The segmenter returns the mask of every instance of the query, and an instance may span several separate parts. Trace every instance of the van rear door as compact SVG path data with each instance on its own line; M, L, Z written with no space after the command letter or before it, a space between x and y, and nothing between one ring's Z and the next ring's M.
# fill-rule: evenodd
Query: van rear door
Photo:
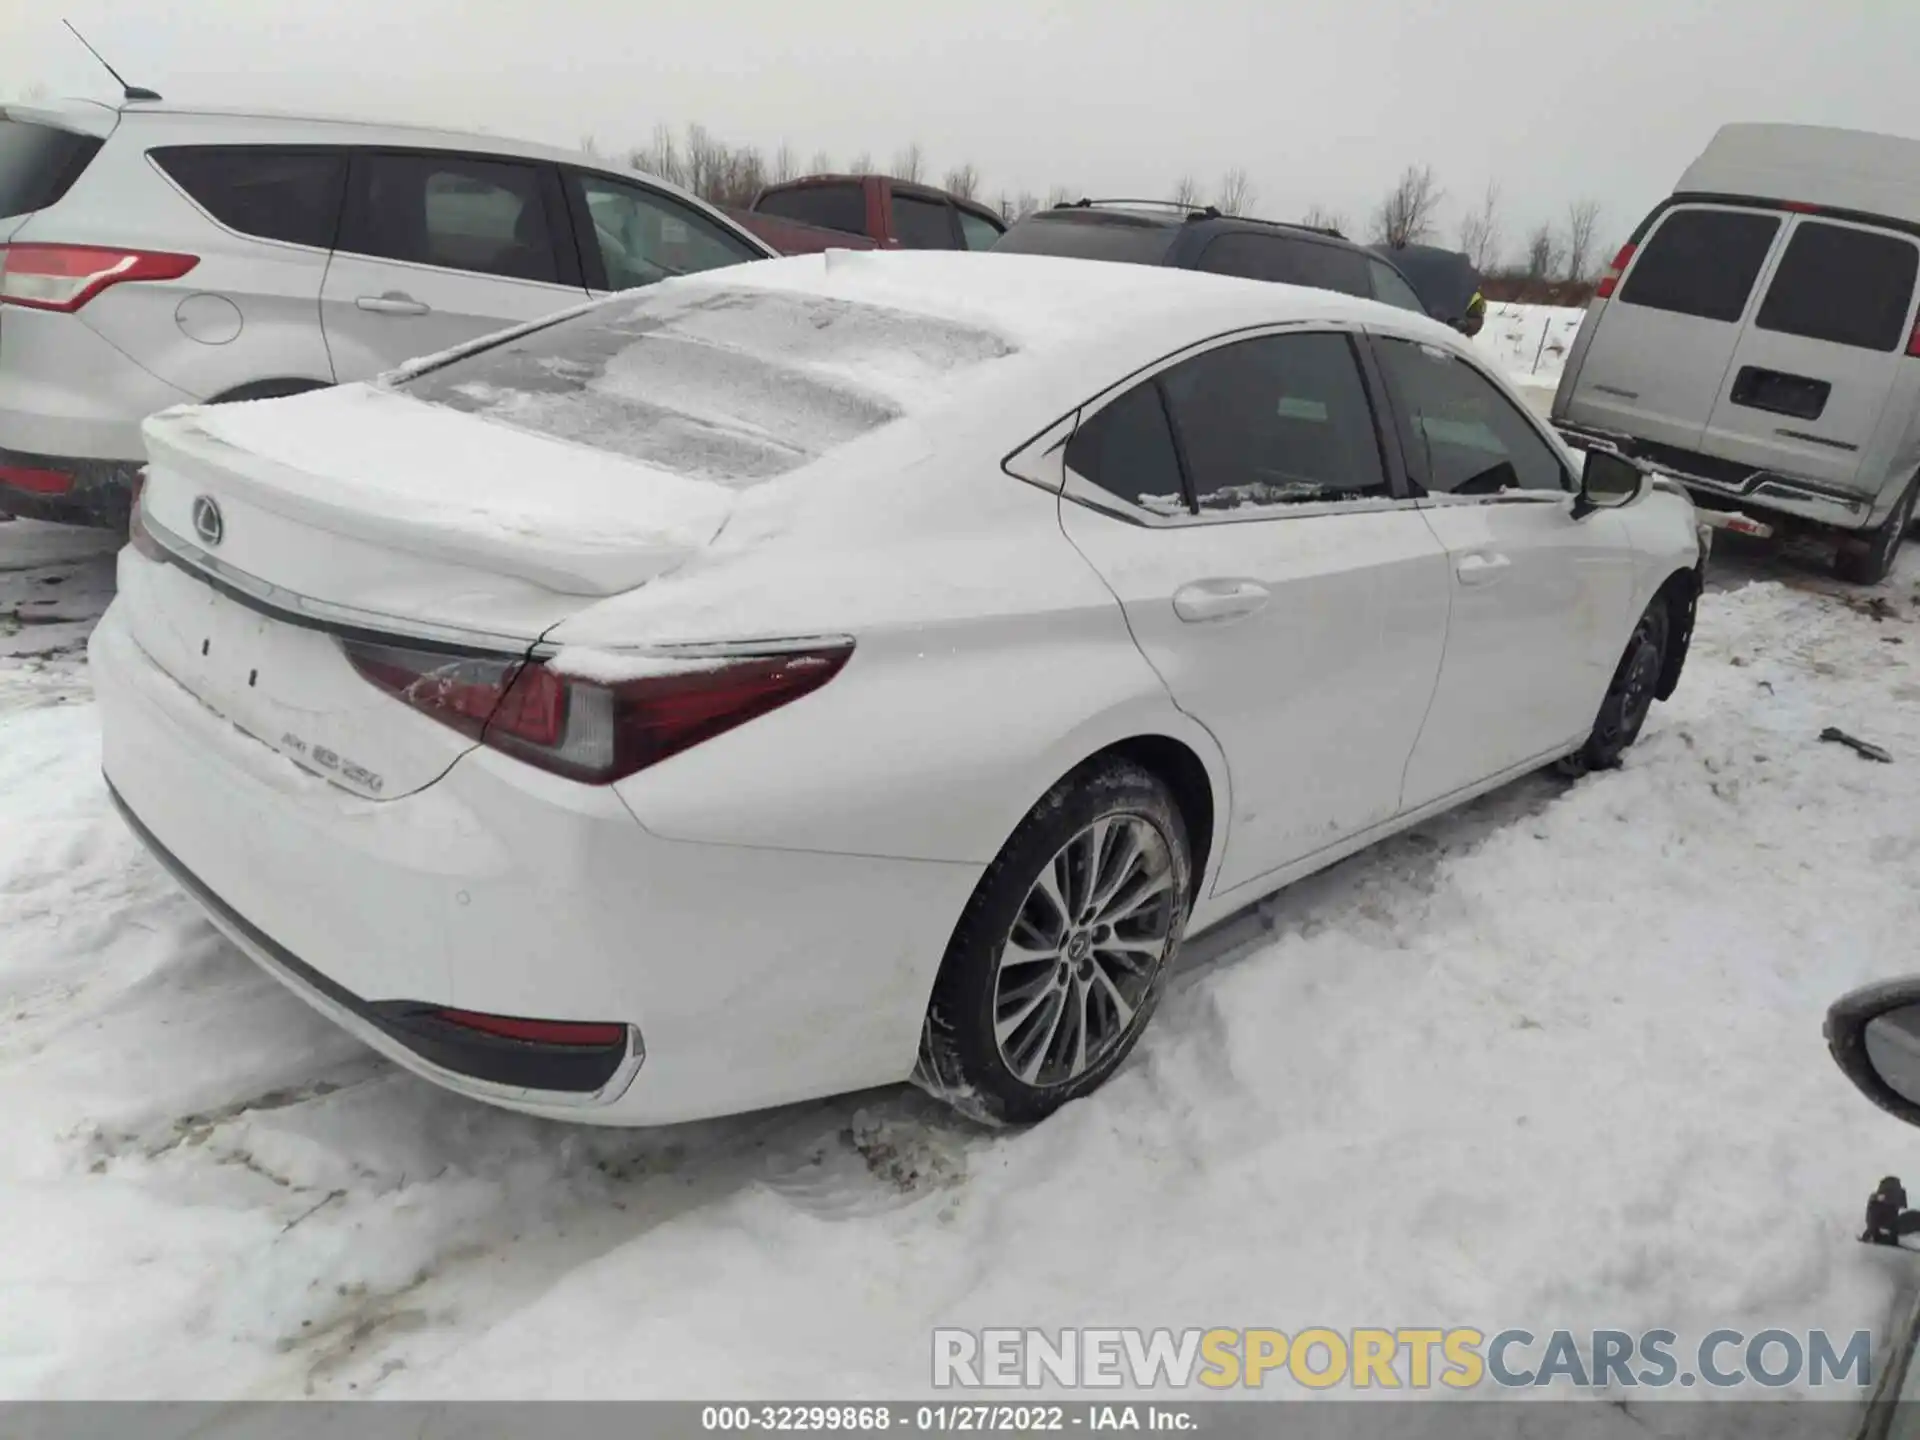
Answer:
M1864 450L1873 436L1897 380L1905 375L1904 355L1913 329L1915 281L1920 272L1920 245L1908 236L1857 223L1797 214L1724 376L1701 449L1734 462L1843 486L1855 482ZM1868 489L1877 489L1881 476L1859 476Z
M1614 298L1596 302L1585 324L1583 352L1564 415L1555 418L1690 450L1699 450L1749 311L1755 285L1784 230L1783 215L1759 209L1688 203L1670 208L1635 251Z

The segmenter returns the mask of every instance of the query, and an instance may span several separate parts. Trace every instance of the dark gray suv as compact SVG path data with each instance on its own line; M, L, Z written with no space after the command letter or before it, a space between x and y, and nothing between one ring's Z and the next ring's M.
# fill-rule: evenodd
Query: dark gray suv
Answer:
M1318 288L1375 300L1422 314L1430 313L1413 286L1394 264L1332 231L1226 215L1211 207L1196 208L1151 201L1085 199L1035 213L1013 225L993 248L997 252L1040 254L1166 266Z

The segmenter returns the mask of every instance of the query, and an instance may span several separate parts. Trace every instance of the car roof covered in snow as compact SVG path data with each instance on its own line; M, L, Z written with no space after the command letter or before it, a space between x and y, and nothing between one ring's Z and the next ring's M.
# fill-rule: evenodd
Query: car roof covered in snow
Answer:
M1920 139L1824 126L1742 122L1722 126L1698 158L1683 172L1675 193L1735 196L1808 204L1895 219L1909 225L1920 225Z

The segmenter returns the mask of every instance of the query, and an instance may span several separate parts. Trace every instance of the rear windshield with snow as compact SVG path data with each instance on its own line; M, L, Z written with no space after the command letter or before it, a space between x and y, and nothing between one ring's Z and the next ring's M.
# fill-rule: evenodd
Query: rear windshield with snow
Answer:
M624 455L672 473L742 488L794 470L905 415L964 371L1013 353L1013 344L997 333L920 314L814 295L745 289L680 293L668 287L610 301L591 310L417 374L397 386L405 394L536 432Z

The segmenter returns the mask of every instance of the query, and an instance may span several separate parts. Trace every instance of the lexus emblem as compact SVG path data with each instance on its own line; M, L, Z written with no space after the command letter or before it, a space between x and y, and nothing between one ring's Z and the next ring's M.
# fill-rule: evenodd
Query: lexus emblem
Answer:
M222 512L216 501L210 496L202 495L195 498L191 512L193 528L200 539L208 546L217 546L223 538L224 528Z

